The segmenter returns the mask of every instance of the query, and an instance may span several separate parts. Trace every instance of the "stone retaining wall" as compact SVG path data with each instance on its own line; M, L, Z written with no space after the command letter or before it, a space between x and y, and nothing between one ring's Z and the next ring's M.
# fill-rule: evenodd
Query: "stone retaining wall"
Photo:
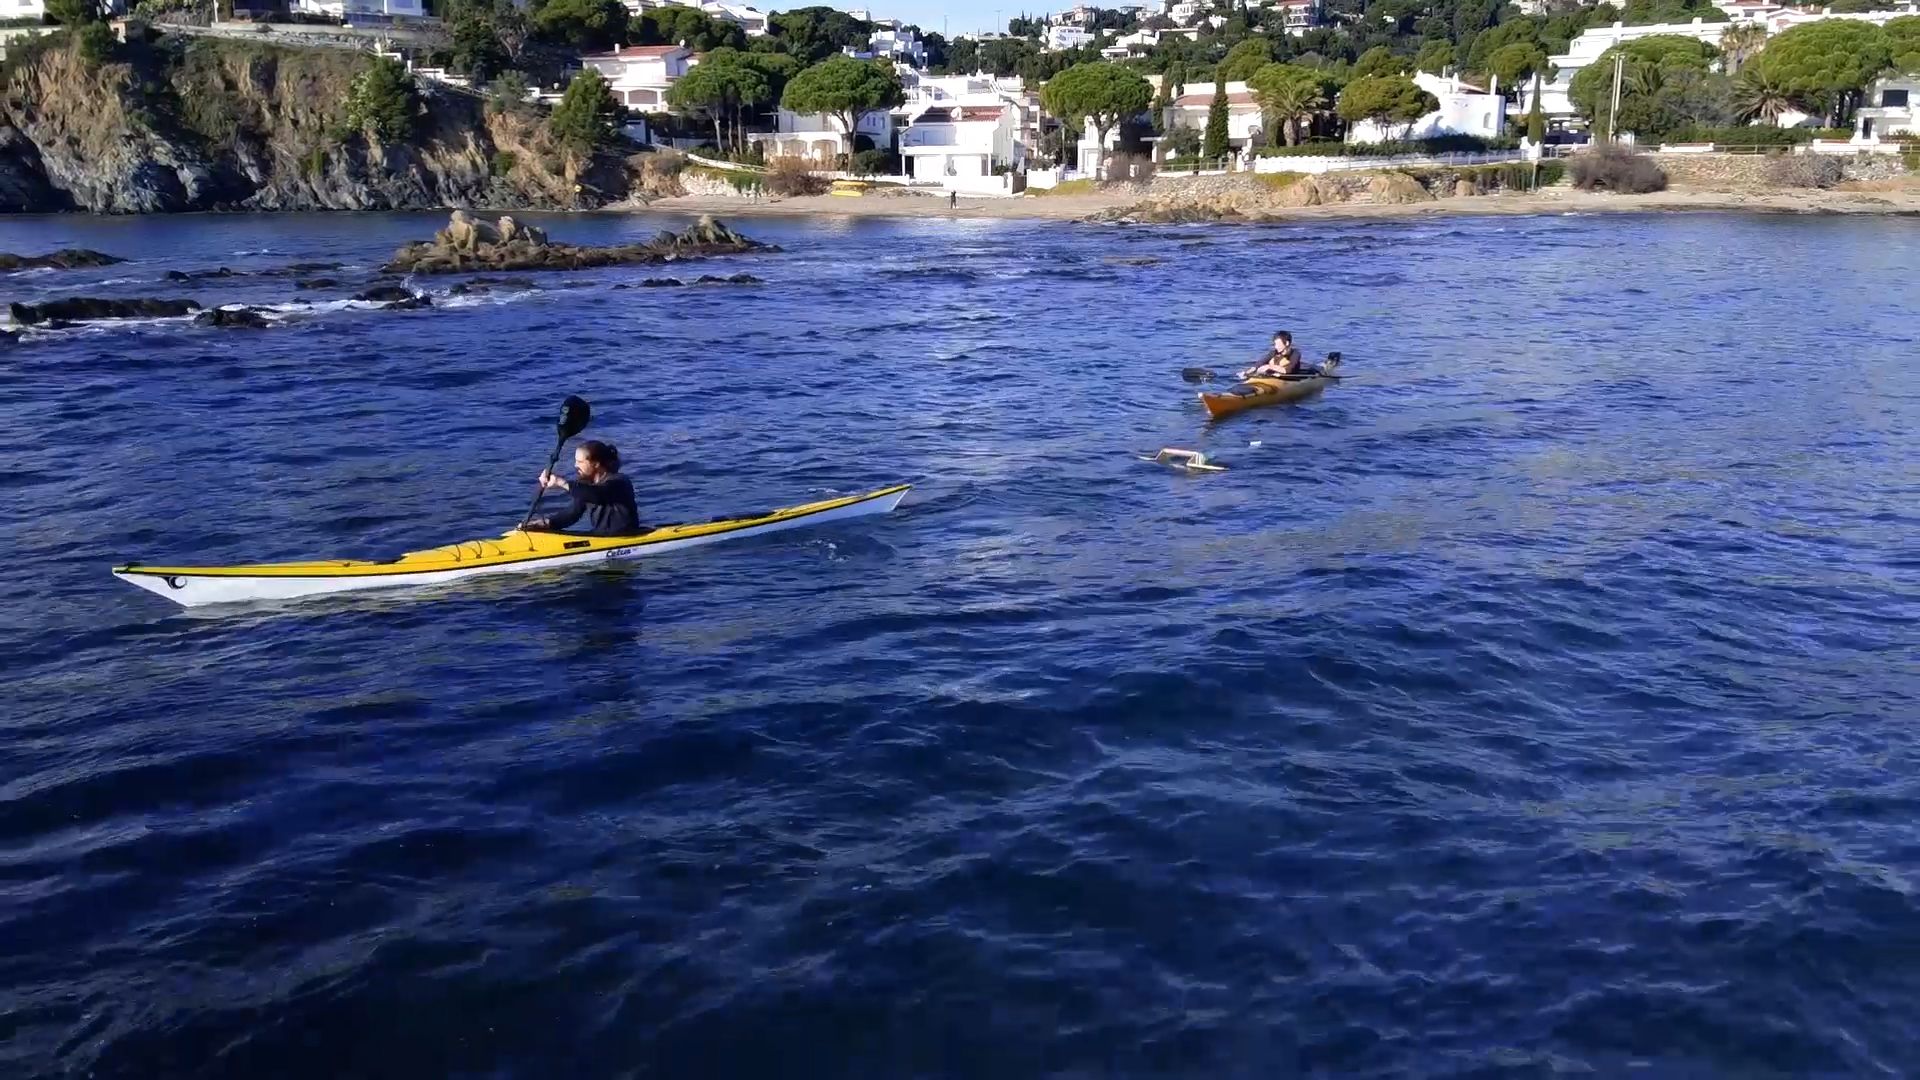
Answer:
M1710 190L1748 191L1755 190L1777 190L1779 186L1769 181L1769 156L1760 154L1717 153L1654 153L1650 155L1667 174L1670 184L1676 187ZM1900 158L1882 155L1859 155L1836 158L1841 164L1845 180L1882 180L1907 174Z

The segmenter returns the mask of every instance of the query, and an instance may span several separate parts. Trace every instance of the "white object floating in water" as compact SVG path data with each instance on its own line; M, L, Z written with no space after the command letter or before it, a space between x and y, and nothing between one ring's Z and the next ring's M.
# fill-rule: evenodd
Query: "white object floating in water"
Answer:
M1263 445L1263 440L1251 440L1248 445L1252 448L1257 448Z
M1164 448L1152 458L1143 457L1139 460L1168 465L1172 467L1189 471L1199 471L1214 472L1226 471L1225 467L1209 463L1204 453L1198 451L1175 448Z

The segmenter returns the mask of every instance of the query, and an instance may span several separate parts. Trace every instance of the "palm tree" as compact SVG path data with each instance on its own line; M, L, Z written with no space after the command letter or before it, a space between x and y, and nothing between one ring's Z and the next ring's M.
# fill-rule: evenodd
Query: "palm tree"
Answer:
M1780 117L1794 108L1796 104L1779 81L1767 73L1764 67L1749 67L1740 71L1733 84L1732 103L1736 118L1743 123L1761 123L1777 126Z
M1737 75L1746 62L1759 53L1767 40L1767 31L1764 25L1757 23L1732 24L1722 32L1719 41L1725 64L1725 74L1730 76Z
M1297 70L1290 70L1287 65L1272 64L1258 71L1249 81L1249 87L1254 93L1269 124L1281 124L1285 145L1296 145L1300 141L1298 124L1301 118L1310 116L1328 104L1317 79Z

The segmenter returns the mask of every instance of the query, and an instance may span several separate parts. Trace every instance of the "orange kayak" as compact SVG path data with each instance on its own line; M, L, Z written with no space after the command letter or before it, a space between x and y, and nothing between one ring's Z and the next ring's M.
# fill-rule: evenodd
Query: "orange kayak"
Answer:
M1339 362L1330 358L1317 376L1304 378L1280 378L1252 377L1226 392L1203 392L1197 395L1211 418L1218 419L1257 407L1301 401L1322 391L1335 380L1328 377Z

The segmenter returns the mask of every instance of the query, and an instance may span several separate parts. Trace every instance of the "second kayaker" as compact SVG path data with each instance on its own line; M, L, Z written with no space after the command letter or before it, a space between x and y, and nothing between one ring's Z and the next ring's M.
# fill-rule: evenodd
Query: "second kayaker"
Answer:
M620 462L617 448L594 439L576 447L574 458L576 477L569 481L550 472L542 472L539 481L543 489L565 491L572 500L568 509L558 514L530 519L526 528L538 531L559 531L567 529L585 516L590 524L584 535L605 536L632 536L641 532L632 484L619 471Z
M1280 330L1275 333L1269 353L1258 363L1240 374L1240 378L1260 376L1281 376L1299 374L1304 368L1301 352L1293 345L1290 331Z

